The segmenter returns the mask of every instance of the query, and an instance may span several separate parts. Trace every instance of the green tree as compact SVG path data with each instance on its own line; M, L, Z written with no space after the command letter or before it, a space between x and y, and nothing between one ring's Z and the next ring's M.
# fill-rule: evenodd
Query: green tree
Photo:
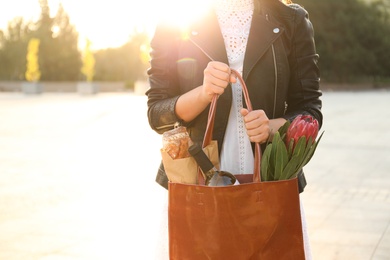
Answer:
M27 56L27 63L26 65L27 69L25 75L26 80L31 82L35 82L39 81L40 77L41 74L39 69L38 54L39 50L40 40L36 38L31 38L28 45Z
M85 77L87 82L92 82L95 74L95 59L93 54L91 50L91 42L88 38L84 51L83 56L82 62L83 60L83 65L81 71L82 73Z
M54 78L61 81L64 80L77 81L80 75L81 61L81 55L78 49L78 41L79 37L75 27L70 23L70 19L68 14L64 10L61 4L53 21L53 38L55 46L54 47L56 50L56 70Z
M368 3L358 0L296 0L309 11L311 20L315 28L315 35L318 53L320 54L320 65L322 73L322 78L329 81L340 81L344 82L369 79L386 78L390 78L389 62L390 60L390 31L389 14L383 6L389 2L383 1L375 1L375 3Z
M40 17L35 26L35 29L32 36L41 40L39 55L39 64L41 72L41 80L44 81L51 80L55 80L55 75L57 71L56 67L57 53L57 47L53 39L53 34L52 30L53 26L53 18L50 17L50 9L47 0L39 0L41 11Z
M130 40L127 44L123 46L123 51L128 54L129 60L129 70L134 71L133 79L135 80L142 79L146 77L146 70L149 65L149 44L150 40L148 34L145 32L134 32L134 33Z
M16 17L8 23L7 32L0 31L0 79L5 80L23 80L26 69L26 57L28 40L28 36L30 32L29 28L31 24L26 22L20 17Z
M10 21L6 32L0 31L0 79L7 80L24 80L26 69L26 57L28 41L32 38L37 38L41 41L39 53L39 65L42 75L41 80L78 80L80 76L81 60L81 56L78 47L78 34L74 26L70 24L70 20L61 4L54 19L50 15L50 10L47 0L39 0L41 10L40 19L36 22L26 22L21 18L17 17Z
M134 33L128 42L119 48L111 48L97 51L95 54L96 64L96 73L95 80L108 81L125 81L128 85L132 85L137 80L145 77L145 72L148 65L145 61L142 55L142 48L148 45L149 41L148 35L145 33L134 32Z
M41 14L39 19L35 26L33 37L39 38L41 42L39 57L40 66L42 74L41 81L50 81L77 80L80 74L81 60L81 56L77 46L78 44L78 34L74 26L70 24L69 15L68 17L61 4L55 17L50 17L50 10L47 0L40 0Z

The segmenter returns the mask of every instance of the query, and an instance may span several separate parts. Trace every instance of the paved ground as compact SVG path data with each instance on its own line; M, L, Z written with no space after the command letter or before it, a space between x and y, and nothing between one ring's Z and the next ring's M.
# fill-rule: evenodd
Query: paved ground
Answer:
M0 95L0 260L100 260L124 259L154 260L152 246L155 242L159 216L158 210L164 190L154 183L155 171L159 161L160 136L151 131L147 125L145 97L128 94L101 94L91 97L82 97L75 94L46 94L35 96L8 93ZM390 259L390 121L390 91L377 91L373 92L324 92L324 98L325 134L313 159L305 169L309 184L303 196L314 260L346 260Z

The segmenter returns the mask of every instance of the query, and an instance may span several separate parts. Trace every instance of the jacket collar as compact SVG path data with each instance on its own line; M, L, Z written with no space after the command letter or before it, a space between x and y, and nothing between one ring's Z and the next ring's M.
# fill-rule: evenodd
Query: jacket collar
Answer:
M217 17L213 9L210 9L206 16L198 22L193 24L190 29L190 41L203 51L205 55L209 57L213 61L218 61L228 63L227 55L222 34L221 33Z
M257 5L258 10L260 10L264 13L268 12L272 12L272 15L280 17L284 19L293 20L296 14L295 10L298 6L298 4L290 4L286 5L280 1L274 0L255 0Z
M265 15L255 11L252 18L251 31L248 41L246 55L245 53L243 78L246 79L251 70L258 61L270 47L273 42L282 34L284 29L274 23L267 20ZM227 55L223 37L221 33L218 20L214 10L210 10L205 18L194 24L190 27L189 36L190 41L203 51L204 54L210 58L210 60L228 63Z
M253 15L252 21L249 38L248 40L246 53L245 53L243 78L246 79L248 75L254 66L258 61L270 47L277 38L283 33L284 29L274 23L269 21L266 16L259 13L255 11Z

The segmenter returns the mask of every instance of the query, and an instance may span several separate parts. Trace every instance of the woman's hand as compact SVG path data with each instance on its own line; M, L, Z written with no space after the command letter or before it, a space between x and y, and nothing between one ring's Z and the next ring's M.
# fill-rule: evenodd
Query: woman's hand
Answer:
M224 63L212 61L213 62L209 62L204 72L203 86L202 85L187 92L180 96L176 103L175 108L175 112L178 117L185 122L189 122L195 119L209 104L214 96L223 94L225 90L229 83L234 83L238 80L231 73L230 67Z
M208 63L208 64L204 72L204 76L202 88L202 96L210 103L215 94L219 95L223 94L225 90L229 83L236 83L236 78L231 73L230 68L227 64L220 62L212 61Z
M270 121L267 116L263 110L254 110L250 112L246 109L244 108L240 110L241 114L244 118L244 122L246 129L246 131L248 135L251 142L265 143L270 137Z

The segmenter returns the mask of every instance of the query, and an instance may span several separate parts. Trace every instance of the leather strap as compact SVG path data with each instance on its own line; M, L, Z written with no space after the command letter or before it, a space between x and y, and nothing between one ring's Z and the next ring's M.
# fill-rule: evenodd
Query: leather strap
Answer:
M215 116L218 96L216 94L212 100L210 106L205 134L202 147L204 148L211 143L213 130L214 126ZM261 151L259 143L255 143L255 152L254 165L253 182L261 182L260 173ZM234 74L241 84L245 102L249 111L253 110L248 91L245 83L239 72L231 68L231 73ZM198 182L202 185L204 184L204 177L199 170Z

